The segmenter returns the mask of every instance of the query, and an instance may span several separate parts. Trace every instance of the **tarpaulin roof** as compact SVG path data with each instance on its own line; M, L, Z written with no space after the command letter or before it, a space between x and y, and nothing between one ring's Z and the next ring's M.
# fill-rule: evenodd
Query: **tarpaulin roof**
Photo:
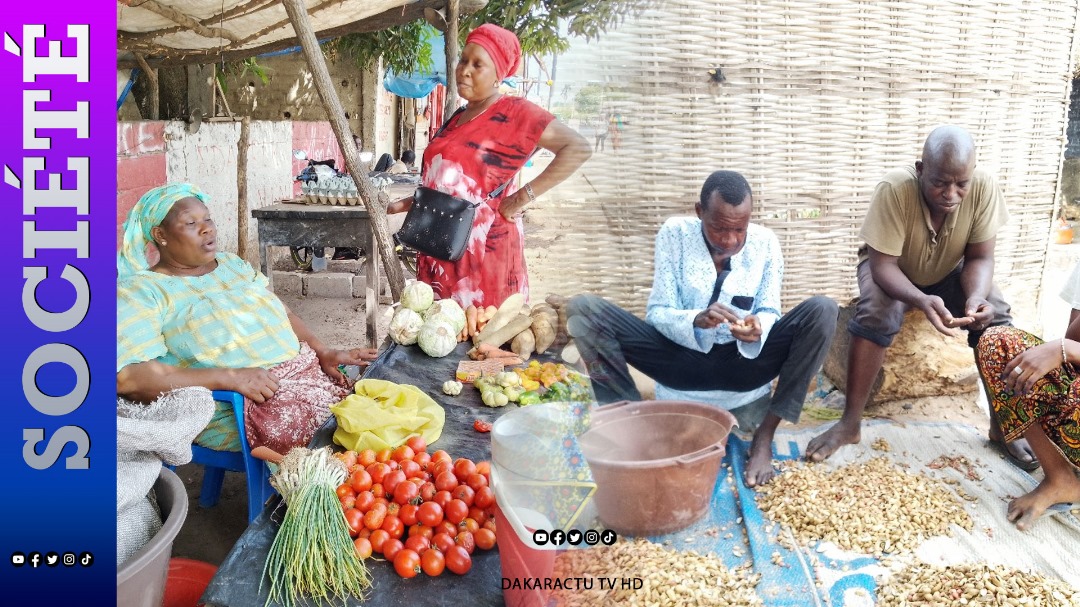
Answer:
M135 53L139 53L152 66L233 61L298 45L293 28L279 0L117 0L117 17L118 67L132 67L136 65ZM425 9L443 9L447 0L305 0L308 16L319 39L334 38L352 33L374 31L423 18Z

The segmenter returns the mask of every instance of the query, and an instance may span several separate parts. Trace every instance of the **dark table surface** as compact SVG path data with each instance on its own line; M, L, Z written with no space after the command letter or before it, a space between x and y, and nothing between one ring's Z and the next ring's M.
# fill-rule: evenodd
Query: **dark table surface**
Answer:
M465 457L478 461L491 459L490 435L473 430L473 420L482 419L491 422L514 407L488 408L481 403L478 391L467 385L458 397L445 396L441 391L442 382L453 378L458 362L465 358L469 343L462 343L448 357L430 358L416 346L390 345L369 368L364 377L414 385L433 397L445 409L445 425L441 436L428 450L444 449L454 458ZM472 569L462 577L448 571L436 579L421 575L411 579L399 578L389 562L369 560L368 567L373 579L373 586L366 601L349 600L348 606L380 607L423 605L488 606L503 605L499 556L497 547L491 551L474 551ZM268 594L268 586L263 582L263 569L268 552L284 514L280 498L275 496L241 536L217 571L201 600L207 605L227 607L264 607ZM336 421L332 416L311 441L313 446L332 445L332 436L336 428Z

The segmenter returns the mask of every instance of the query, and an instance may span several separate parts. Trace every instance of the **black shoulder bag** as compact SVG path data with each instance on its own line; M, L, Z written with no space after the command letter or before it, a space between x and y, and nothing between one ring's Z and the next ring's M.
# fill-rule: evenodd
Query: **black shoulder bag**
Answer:
M422 186L418 187L413 196L413 202L400 229L395 235L398 242L428 256L447 261L458 261L466 250L478 206L499 196L512 181L512 178L493 191L482 202L472 202ZM453 113L431 139L439 137L456 115L465 110L464 106Z

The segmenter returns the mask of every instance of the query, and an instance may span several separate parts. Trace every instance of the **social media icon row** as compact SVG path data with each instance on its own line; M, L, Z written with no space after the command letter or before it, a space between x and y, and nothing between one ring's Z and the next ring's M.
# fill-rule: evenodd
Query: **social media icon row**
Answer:
M533 540L535 544L540 545L551 544L557 546L566 543L576 546L583 542L591 547L599 543L610 546L617 541L617 533L609 529L599 531L592 529L583 531L576 529L565 531L557 529L551 531L539 529L533 532Z
M94 558L91 552L83 552L77 556L74 552L64 552L62 556L55 552L50 551L43 555L39 552L31 552L27 554L20 552L14 552L11 556L11 562L14 567L22 567L27 564L34 569L44 565L50 567L55 567L62 564L66 567L73 567L77 563L84 567L88 567L93 564Z

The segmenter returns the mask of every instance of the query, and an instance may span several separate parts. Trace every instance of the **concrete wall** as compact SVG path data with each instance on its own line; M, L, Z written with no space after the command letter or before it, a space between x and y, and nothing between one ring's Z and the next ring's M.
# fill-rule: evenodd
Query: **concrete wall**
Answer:
M118 247L121 226L129 211L143 194L150 189L171 182L193 182L210 195L209 209L216 220L221 248L234 253L239 251L238 215L237 200L238 149L241 127L239 122L204 122L196 133L190 133L184 122L141 121L117 123L117 217ZM256 224L249 214L251 209L260 208L294 196L293 178L307 163L293 159L294 150L304 150L312 158L337 158L341 164L341 153L329 124L325 122L252 121L250 126L247 179L248 189L248 228L245 235L246 259L253 264L258 264Z

